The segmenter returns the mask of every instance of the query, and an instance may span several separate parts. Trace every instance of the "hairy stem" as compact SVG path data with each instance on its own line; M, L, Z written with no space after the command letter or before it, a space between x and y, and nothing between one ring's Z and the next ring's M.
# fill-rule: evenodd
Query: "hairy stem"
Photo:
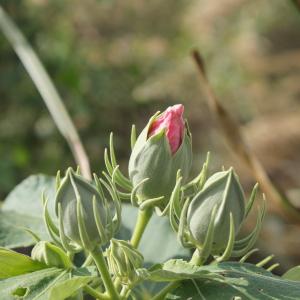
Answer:
M119 295L113 283L112 279L108 270L107 265L102 252L100 249L96 249L90 253L101 275L106 291L110 297L110 299L112 299L116 300L120 299Z
M137 220L133 234L131 240L131 244L136 248L138 247L143 234L150 220L153 213L153 209L151 208L150 208L143 210L139 210Z

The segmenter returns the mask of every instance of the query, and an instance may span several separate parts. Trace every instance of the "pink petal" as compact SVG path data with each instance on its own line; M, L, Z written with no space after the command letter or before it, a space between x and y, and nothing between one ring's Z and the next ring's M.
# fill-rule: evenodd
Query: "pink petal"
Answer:
M178 104L167 108L152 124L149 130L148 137L156 134L163 129L166 129L166 135L168 139L170 146L172 154L176 152L180 146L182 142L184 131L184 122L183 117L184 107L182 104Z

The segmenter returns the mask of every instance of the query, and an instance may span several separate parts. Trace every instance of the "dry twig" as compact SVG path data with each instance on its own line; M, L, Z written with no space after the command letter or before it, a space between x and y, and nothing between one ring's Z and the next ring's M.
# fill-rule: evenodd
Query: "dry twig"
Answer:
M206 75L203 59L198 51L194 49L192 55L197 67L199 75L208 104L211 111L216 118L225 137L232 151L247 165L254 177L260 185L262 190L266 195L267 197L272 203L268 206L270 210L279 214L284 217L291 217L300 222L300 212L274 184L270 179L261 163L256 156L247 145L236 121L234 120L220 103L217 98L210 84ZM284 210L281 210L283 206Z

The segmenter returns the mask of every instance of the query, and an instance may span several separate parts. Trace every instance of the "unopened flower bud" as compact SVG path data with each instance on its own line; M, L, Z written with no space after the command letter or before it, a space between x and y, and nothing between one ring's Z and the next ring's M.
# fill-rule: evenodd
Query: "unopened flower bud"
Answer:
M232 214L234 224L235 234L236 236L245 217L245 200L244 193L237 176L232 168L227 171L218 172L211 176L206 182L202 189L192 200L188 209L187 216L187 225L193 239L197 241L198 244L203 245L208 229L213 210L216 209L214 225L214 230L212 248L212 254L220 254L225 249L228 242L230 229L230 214Z
M138 186L137 191L137 196L140 203L145 200L165 196L160 206L164 207L168 202L175 185L177 172L180 168L184 182L188 177L192 162L191 136L187 124L183 118L183 113L184 109L183 105L179 104L171 107L159 115L155 115L151 118L146 126L139 136L134 146L129 163L129 175L134 187Z
M136 270L142 267L144 259L141 253L130 244L129 242L121 240L111 239L110 246L107 251L107 255L110 272L117 276L122 283L128 285L132 284L138 279L138 275Z
M110 240L114 232L112 229L112 214L107 212L110 208L110 207L105 198L103 192L99 191L99 187L90 183L80 175L75 173L70 167L61 182L56 195L56 212L61 222L64 236L71 241L74 245L91 250L97 245L102 245ZM96 221L95 215L98 217Z
M36 244L32 250L31 255L32 259L40 262L45 264L50 267L65 268L70 268L72 267L72 263L71 261L65 252L60 248L46 241L41 241Z

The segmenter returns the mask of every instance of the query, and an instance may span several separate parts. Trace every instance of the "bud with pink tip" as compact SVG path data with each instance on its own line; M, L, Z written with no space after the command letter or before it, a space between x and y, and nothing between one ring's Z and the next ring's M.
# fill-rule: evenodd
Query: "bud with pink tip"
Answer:
M134 146L129 163L129 175L134 188L138 185L137 192L137 196L140 203L146 200L164 196L164 198L158 207L164 208L168 202L175 185L177 172L180 168L183 181L187 179L189 174L192 162L192 156L191 135L188 128L187 123L183 118L184 106L180 104L169 107L161 114L157 113L151 118L146 126L139 136Z
M183 119L184 106L182 104L178 104L171 107L167 108L167 110L154 120L149 129L148 137L152 136L158 133L162 130L165 130L165 133L169 142L172 154L173 154L177 151L181 144L183 139L184 131L185 127L185 123Z

